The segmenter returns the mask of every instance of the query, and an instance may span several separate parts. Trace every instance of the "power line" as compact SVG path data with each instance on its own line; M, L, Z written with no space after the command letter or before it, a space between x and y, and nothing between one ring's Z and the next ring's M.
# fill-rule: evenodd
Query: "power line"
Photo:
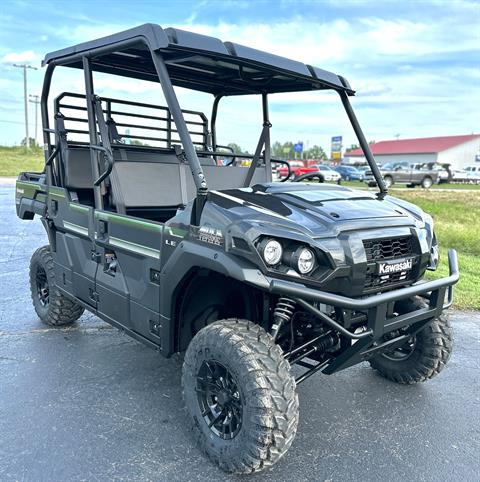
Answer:
M38 69L27 64L13 64L14 67L23 68L24 89L24 93L25 115L25 121L26 141L25 143L27 151L30 148L29 143L28 120L28 108L27 85L27 69L37 70Z
M38 117L38 106L40 103L40 96L38 95L34 95L30 94L29 96L30 98L29 102L30 102L35 104L35 135L34 139L36 144L38 141L37 133Z
M5 120L0 119L0 122L5 123L21 125L24 125L24 122L19 121ZM28 125L32 125L34 124L30 124Z

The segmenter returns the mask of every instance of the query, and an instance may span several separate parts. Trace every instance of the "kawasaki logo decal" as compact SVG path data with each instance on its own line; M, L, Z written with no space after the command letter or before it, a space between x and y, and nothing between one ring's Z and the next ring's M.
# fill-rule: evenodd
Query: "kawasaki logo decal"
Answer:
M413 259L409 259L398 262L391 262L377 263L377 273L381 275L386 275L406 271L412 269L413 263Z

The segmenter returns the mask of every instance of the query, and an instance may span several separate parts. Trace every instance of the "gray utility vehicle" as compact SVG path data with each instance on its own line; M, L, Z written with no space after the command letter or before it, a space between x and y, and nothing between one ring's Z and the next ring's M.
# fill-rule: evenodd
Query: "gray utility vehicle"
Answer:
M388 188L395 184L405 184L409 187L421 186L426 189L430 188L433 184L437 184L439 181L440 172L436 169L420 168L418 166L407 161L401 161L397 162L390 162L385 164L380 167L380 171L383 177L385 186ZM365 180L369 186L375 186L376 182L372 172L367 170Z
M175 29L148 24L124 32L48 54L41 103L46 162L44 173L21 173L16 186L16 211L22 220L40 216L50 244L37 250L31 259L30 282L34 307L42 321L57 326L75 322L85 309L166 356L185 351L182 385L192 431L207 454L226 471L241 473L258 471L276 462L291 445L297 429L299 409L296 387L318 371L329 375L366 360L384 377L406 384L428 380L446 365L453 344L448 320L441 313L452 303L452 287L459 277L455 252L449 251L450 276L422 283L425 270L437 268L438 250L431 217L412 204L390 197L350 105L351 88L344 78L330 72L233 43ZM319 90L330 89L338 93L379 186L378 195L333 185L294 182L272 183L268 101L270 93ZM215 126L221 98L256 93L263 108L260 137L253 157L234 153L225 164L225 151L218 145ZM92 71L159 82L167 102L165 107L95 96ZM59 66L84 70L86 95L64 92L53 101L54 126L50 128L49 91L53 73ZM173 85L212 94L211 121L201 112L181 111ZM243 166L245 157L251 159L251 166Z

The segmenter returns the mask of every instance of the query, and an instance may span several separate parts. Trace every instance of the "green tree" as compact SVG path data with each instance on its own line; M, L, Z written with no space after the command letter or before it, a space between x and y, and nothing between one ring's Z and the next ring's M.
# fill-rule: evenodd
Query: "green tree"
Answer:
M141 146L148 146L148 144L142 142L136 139L129 139L129 140L128 144L132 145Z
M348 152L359 148L360 147L358 144L354 143L353 143L349 146L351 147L346 148L346 152Z
M281 158L283 158L284 154L283 153L283 146L279 141L275 141L272 146L272 157Z
M230 148L234 151L233 152L240 154L248 154L248 152L242 149L238 144L234 143L229 143L228 146Z
M39 146L35 139L31 137L29 137L29 147L32 148L38 148ZM25 147L26 145L26 138L23 138L21 142L21 146Z
M327 156L324 150L321 146L315 145L314 145L306 151L304 157L308 159L310 159L327 160Z

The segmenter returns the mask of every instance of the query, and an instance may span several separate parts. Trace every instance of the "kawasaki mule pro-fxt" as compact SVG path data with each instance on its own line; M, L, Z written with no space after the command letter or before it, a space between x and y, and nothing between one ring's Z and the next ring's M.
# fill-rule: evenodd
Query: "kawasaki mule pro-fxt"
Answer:
M258 471L276 462L292 444L298 425L298 400L295 387L317 372L331 374L366 360L382 375L398 383L413 383L430 379L442 369L450 356L452 341L451 328L442 313L452 302L453 286L459 278L455 251L449 251L450 276L433 281L420 281L426 270L437 268L438 248L431 217L415 206L389 196L348 99L354 92L344 78L321 69L232 43L176 29L150 24L48 54L41 102L46 164L43 173L21 173L16 186L16 209L21 219L41 218L50 244L37 250L31 259L30 282L34 307L41 320L56 327L76 321L85 309L166 356L185 351L182 388L193 431L207 455L226 471L241 473ZM268 94L321 90L337 91L380 189L376 194L333 185L296 182L272 182L272 163L285 163L271 158ZM254 156L226 151L217 143L216 120L222 97L257 94L263 110L261 133ZM165 107L96 96L93 72L159 82L166 101ZM83 69L86 94L64 92L49 103L50 82L57 67ZM173 85L213 95L210 122L203 112L181 110Z

